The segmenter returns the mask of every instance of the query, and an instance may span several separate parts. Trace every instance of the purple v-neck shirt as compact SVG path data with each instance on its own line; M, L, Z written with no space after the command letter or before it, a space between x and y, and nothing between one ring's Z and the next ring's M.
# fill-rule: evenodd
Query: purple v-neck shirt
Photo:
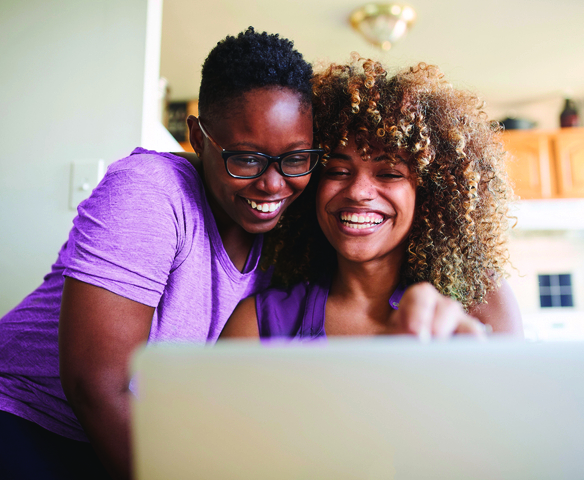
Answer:
M130 156L111 165L103 179L89 198L80 204L68 241L64 244L52 269L40 286L0 320L0 409L32 421L53 432L77 440L87 439L64 395L59 378L58 327L61 298L65 276L105 289L124 297L155 308L148 341L214 342L239 301L267 287L271 276L259 270L258 266L262 245L262 235L257 237L242 273L234 266L224 248L200 178L192 165L186 159L167 153L159 153L138 148Z
M330 287L331 279L327 278L316 282L303 282L288 288L271 288L256 294L256 308L260 338L316 339L326 337L325 326L325 309ZM389 300L390 306L396 311L406 288L401 283L393 293Z

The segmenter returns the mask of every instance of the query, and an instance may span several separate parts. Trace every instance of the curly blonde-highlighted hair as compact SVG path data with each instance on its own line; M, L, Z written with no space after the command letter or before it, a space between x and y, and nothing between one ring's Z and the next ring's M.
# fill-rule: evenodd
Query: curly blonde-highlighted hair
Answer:
M507 262L506 233L508 226L508 201L512 195L503 166L504 150L499 138L501 129L498 123L489 121L478 98L470 92L455 89L445 81L438 67L422 64L402 71L391 77L379 62L356 57L347 65L332 64L313 77L313 106L315 121L315 138L328 154L339 146L346 146L350 135L354 135L357 148L364 161L368 161L374 149L407 152L408 167L417 176L416 209L400 277L406 284L429 281L443 294L457 299L467 309L483 302L486 295L505 274L504 267ZM315 214L315 191L319 176L317 171L306 190L286 212L277 228L268 235L264 252L264 266L275 264L274 284L284 285L313 280L327 273L332 274L336 265L336 254L320 230Z

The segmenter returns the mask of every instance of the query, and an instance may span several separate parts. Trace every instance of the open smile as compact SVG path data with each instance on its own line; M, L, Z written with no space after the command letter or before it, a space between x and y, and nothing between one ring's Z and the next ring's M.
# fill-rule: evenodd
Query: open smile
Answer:
M335 215L338 227L341 233L351 236L364 236L372 234L378 231L381 227L390 217L378 212L370 211L362 211L340 210Z
M267 216L265 215L266 213L270 217L277 215L283 203L283 200L272 202L257 202L248 198L244 198L244 199L254 212L265 214L261 216L263 217Z
M357 212L343 211L338 214L338 218L341 224L348 229L357 230L362 230L375 228L381 225L385 220L385 216L375 212Z

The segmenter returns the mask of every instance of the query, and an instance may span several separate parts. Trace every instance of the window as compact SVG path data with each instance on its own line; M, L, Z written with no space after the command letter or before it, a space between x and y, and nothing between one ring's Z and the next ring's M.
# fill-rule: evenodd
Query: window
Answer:
M546 275L538 275L539 283L540 305L542 308L555 307L573 307L573 298L572 291L571 274Z

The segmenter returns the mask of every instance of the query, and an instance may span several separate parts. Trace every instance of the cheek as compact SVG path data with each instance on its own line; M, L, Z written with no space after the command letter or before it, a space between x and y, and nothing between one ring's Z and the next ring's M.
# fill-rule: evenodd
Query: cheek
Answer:
M323 226L325 222L324 221L325 212L324 211L324 206L320 201L320 199L317 195L316 203L315 208L316 206L316 214L318 223L321 229L324 230Z
M220 202L233 203L236 197L240 194L246 191L252 182L249 180L235 179L227 175L223 178L216 176L212 181L214 182L214 186L213 190L215 194Z
M305 176L294 178L288 178L287 181L289 188L295 192L296 196L303 192L307 186L310 180L311 176L310 174Z
M324 213L324 209L326 204L326 197L325 195L326 191L325 182L321 181L318 186L316 194L315 205L318 219L321 224L321 218Z
M329 207L331 201L337 193L335 187L325 180L321 180L318 186L316 197L316 208L317 218L320 225L323 230L324 230L323 226L326 225L329 218L327 211L327 207Z
M411 228L414 219L416 208L416 197L415 188L409 187L406 192L405 191L404 200L406 207L406 217L408 220L409 225L408 228Z
M207 159L203 161L203 174L206 185L212 185L215 190L224 190L226 187L230 188L230 177L225 170L224 166L219 164L215 159Z
M336 194L338 190L335 184L325 177L320 180L317 188L316 197L316 201L318 205L326 206Z

